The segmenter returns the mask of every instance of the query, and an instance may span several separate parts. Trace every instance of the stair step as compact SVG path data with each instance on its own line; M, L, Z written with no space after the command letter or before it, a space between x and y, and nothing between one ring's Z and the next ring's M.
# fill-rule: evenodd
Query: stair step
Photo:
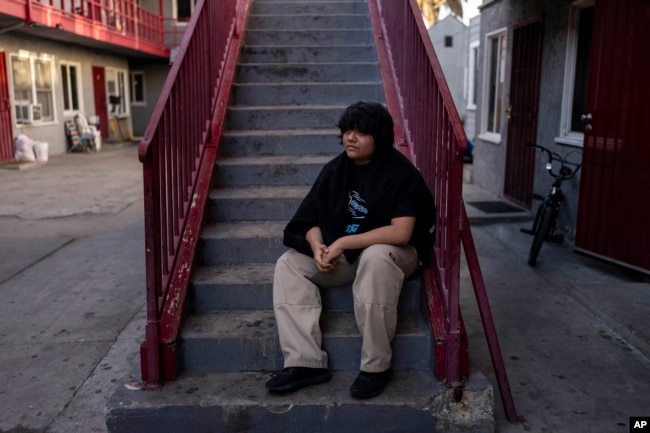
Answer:
M279 156L286 155L328 155L332 156L342 151L338 129L295 129L293 130L228 130L222 134L219 150L220 157L266 156L271 155Z
M373 62L353 61L355 62L333 62L295 63L291 64L281 63L247 63L238 65L235 81L237 83L246 82L250 83L263 82L336 82L365 81L379 81L380 77L377 64Z
M203 265L229 264L274 263L277 259L286 249L282 243L282 234L287 222L277 221L263 221L261 222L224 222L216 224L212 223L205 225L201 232L198 253L199 260Z
M233 101L237 106L256 105L297 105L306 106L313 105L314 101L319 101L319 104L340 106L343 100L347 105L362 100L367 100L383 102L384 96L380 81L359 81L357 82L318 83L256 83L236 84L233 89Z
M274 105L256 106L232 106L228 108L227 114L229 129L249 130L306 129L330 129L335 128L341 114L347 106L331 105L278 106Z
M206 373L184 373L173 383L157 391L133 390L128 377L117 386L106 407L108 431L130 433L166 433L179 432L190 433L217 432L277 433L352 433L378 431L387 433L461 431L479 433L494 432L493 391L488 381L479 373L472 374L463 389L463 397L461 403L454 403L454 390L446 387L429 372L417 371L398 371L382 395L369 400L357 400L350 397L348 389L358 373L354 372L334 372L330 382L306 388L294 393L279 395L269 393L263 385L272 375L267 372Z
M200 313L207 312L214 312L222 310L267 310L272 309L272 284L275 264L266 264L228 265L202 266L195 269L191 283L192 303L193 310Z
M251 14L248 19L247 24L248 28L252 30L298 29L323 30L358 28L370 28L371 24L368 14L351 14L347 13L325 14L308 11L304 13L288 14L281 14L277 13L271 14Z
M262 1L256 0L253 4L251 11L251 15L266 14L319 14L323 15L328 14L346 13L359 14L368 14L368 5L361 1L321 1L317 2L311 1Z
M272 286L275 263L264 264L230 265L201 266L194 271L192 282L193 309L198 312L214 312L226 310L269 310L273 308L272 299ZM351 284L339 287L331 288L321 290L323 307L325 311L349 312L353 311L353 300ZM415 311L423 308L423 300L419 274L416 274L404 282L400 296L398 307L401 311Z
M256 30L250 29L246 31L246 37L245 41L246 45L321 45L325 46L332 45L342 45L375 44L370 29L364 29L355 27L351 29L315 30L310 29L272 30Z
M325 163L332 158L328 155L318 156L265 156L257 158L251 157L233 157L217 159L213 179L214 185L224 187L259 186L310 186L316 178Z
M226 371L277 370L282 368L283 358L278 341L275 318L271 310L259 310L257 311L227 311L215 313L192 314L185 320L182 331L183 365L186 371L203 372ZM420 313L416 311L402 311L399 315L396 333L392 343L393 349L392 365L395 370L425 370L432 371L433 344L428 327ZM352 312L331 312L327 311L322 313L321 320L324 350L336 356L330 356L329 367L333 370L351 371L359 369L361 342L354 316Z
M217 188L211 191L207 205L207 216L210 221L218 222L223 221L239 221L272 220L287 221L292 217L301 201L309 191L309 187L286 187L260 187L238 188Z
M353 58L356 61L376 61L376 56L375 47L371 45L344 45L342 46L246 46L242 49L239 60L241 64L252 63L283 63L338 62L348 61Z

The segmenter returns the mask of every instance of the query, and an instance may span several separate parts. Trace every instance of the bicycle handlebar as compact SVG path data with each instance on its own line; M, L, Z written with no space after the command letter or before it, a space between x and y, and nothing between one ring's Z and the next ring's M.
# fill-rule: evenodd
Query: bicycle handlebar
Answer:
M559 154L543 146L533 143L527 143L527 147L537 148L544 152L548 155L548 161L546 165L546 168L550 175L556 179L565 180L573 178L579 170L581 166L581 163L574 163L567 160L567 155L563 157ZM560 162L560 168L558 173L554 173L552 169L552 162L555 161ZM569 167L575 167L572 169Z

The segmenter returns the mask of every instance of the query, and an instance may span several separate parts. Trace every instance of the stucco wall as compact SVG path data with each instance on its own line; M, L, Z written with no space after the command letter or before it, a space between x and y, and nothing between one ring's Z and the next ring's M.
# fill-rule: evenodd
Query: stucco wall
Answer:
M163 59L161 60L147 60L145 61L131 60L130 65L130 70L134 72L139 71L144 73L145 79L144 81L146 102L143 104L131 104L131 111L132 127L134 137L143 137L156 104L161 92L170 68L168 60Z
M67 149L67 144L63 122L69 118L64 116L63 89L60 80L60 61L80 64L81 81L80 109L86 116L95 115L92 69L93 66L109 67L128 71L128 63L126 58L99 52L70 44L64 44L47 40L32 38L26 35L9 32L2 34L0 41L0 51L4 51L7 59L7 72L9 83L9 92L14 103L12 86L11 59L12 55L17 55L19 51L28 52L34 56L47 56L53 60L54 66L54 121L22 125L18 125L13 117L13 136L23 133L29 135L36 141L48 142L49 155L65 153Z
M449 88L460 116L464 117L466 105L465 85L468 57L468 27L456 18L452 16L448 16L442 20L435 23L428 31L434 47L437 56L442 68ZM452 38L452 47L445 47L445 39L448 35Z
M481 48L479 52L479 66L481 74L485 76L485 57L486 35L498 29L507 28L506 78L504 89L503 118L509 103L510 72L512 51L512 29L515 24L534 17L543 16L543 36L537 131L537 142L553 149L563 155L577 148L556 143L556 139L560 133L561 113L565 70L567 37L571 0L495 0L484 2L481 12ZM485 83L482 78L479 82L479 101L476 114L476 132L479 138L475 139L473 181L485 189L499 196L503 195L507 142L507 120L502 123L501 141L497 143L481 140L480 135L483 130L482 108L485 97L483 93ZM571 238L575 230L579 176L562 186L566 196L565 205L560 216L560 226ZM545 195L551 184L551 178L544 168L544 160L538 156L535 163L534 192ZM539 202L533 201L533 210Z

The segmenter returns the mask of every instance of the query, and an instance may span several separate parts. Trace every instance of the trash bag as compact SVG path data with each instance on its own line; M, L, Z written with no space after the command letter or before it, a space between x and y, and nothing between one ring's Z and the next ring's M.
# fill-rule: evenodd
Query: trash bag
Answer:
M33 141L31 137L25 134L20 134L14 139L15 153L15 157L16 161L23 162L32 162L36 160L35 155L33 148Z

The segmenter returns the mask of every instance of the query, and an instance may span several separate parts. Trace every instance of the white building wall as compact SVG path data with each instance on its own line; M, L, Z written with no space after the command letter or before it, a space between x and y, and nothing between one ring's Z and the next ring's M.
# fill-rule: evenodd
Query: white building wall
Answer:
M20 134L27 134L36 141L48 142L49 155L61 154L66 152L68 147L64 127L64 121L74 117L64 113L63 90L61 82L60 69L61 62L78 64L80 68L81 91L80 96L80 111L87 116L96 115L93 88L92 66L96 66L126 71L128 77L129 64L127 58L100 52L71 44L66 44L53 41L28 37L24 35L16 36L9 32L2 35L0 42L0 50L5 52L7 63L7 71L12 107L14 103L14 95L11 58L18 55L51 59L53 66L52 70L54 93L54 117L53 121L47 121L30 124L17 124L15 118L15 114L12 109L13 133L14 137ZM109 125L101 125L102 129Z
M466 83L468 56L467 54L468 40L468 27L454 16L449 16L433 24L428 31L434 47L438 59L443 69L446 80L461 119L464 119L467 102L466 97ZM448 38L451 42L451 46L446 46L445 41Z

